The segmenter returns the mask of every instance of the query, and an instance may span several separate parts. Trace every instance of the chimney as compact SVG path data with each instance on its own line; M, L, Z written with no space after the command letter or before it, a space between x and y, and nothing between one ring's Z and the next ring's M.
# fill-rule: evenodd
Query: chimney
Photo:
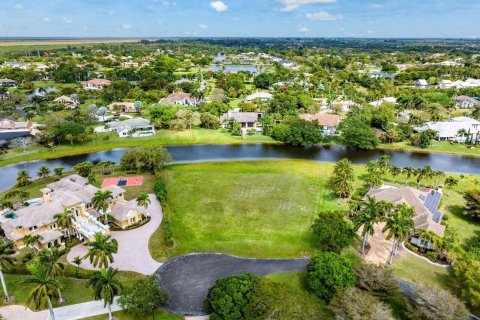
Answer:
M43 203L46 204L51 202L51 194L52 190L48 188L45 188L41 190L43 197Z

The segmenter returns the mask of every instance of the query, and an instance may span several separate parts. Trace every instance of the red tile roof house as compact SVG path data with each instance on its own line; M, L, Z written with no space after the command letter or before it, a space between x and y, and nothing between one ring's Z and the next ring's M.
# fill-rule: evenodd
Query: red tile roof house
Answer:
M107 109L111 112L118 110L124 113L133 113L137 112L137 108L135 107L135 103L131 102L113 102L107 106Z
M161 100L160 99L160 103L166 103L179 105L183 105L196 106L200 101L196 98L191 96L190 94L182 92L177 92L172 94Z
M56 104L57 103L65 105L65 108L68 109L73 109L77 108L80 104L78 101L71 98L67 96L61 96L53 100Z
M86 81L81 83L82 87L86 90L100 90L107 86L111 85L112 81L104 79L91 79L93 80Z
M300 118L307 121L317 121L320 125L325 133L331 135L329 134L333 134L336 132L336 128L340 122L341 119L339 115L329 114L315 113L317 114L304 114L300 115Z

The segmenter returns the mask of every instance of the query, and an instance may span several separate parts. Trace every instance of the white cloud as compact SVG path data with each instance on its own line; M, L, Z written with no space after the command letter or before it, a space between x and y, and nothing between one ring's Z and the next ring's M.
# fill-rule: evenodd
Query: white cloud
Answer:
M224 2L220 1L213 1L210 3L210 7L218 12L224 12L228 11L228 7Z
M198 26L203 29L207 29L208 27L208 25L206 24L199 24Z
M44 17L43 16L42 21L47 22L51 21L50 20L50 17Z
M67 24L71 24L73 22L70 18L64 17L62 17L62 21Z
M17 9L23 9L24 8L23 4L19 3L17 3L14 8Z
M303 33L309 33L311 30L309 28L305 27L299 27L297 30L298 32Z
M279 2L284 6L279 10L283 12L288 12L293 11L304 5L311 4L331 4L336 2L336 0L276 0Z
M125 29L125 30L133 28L132 27L132 25L130 24L125 24L127 23L123 24L122 23L122 28Z
M325 11L319 11L321 12L313 13L309 13L305 15L306 18L313 21L336 21L342 19L342 16L340 15L333 15Z
M375 9L380 9L384 8L384 4L382 3L372 3L371 5L370 3L370 8Z

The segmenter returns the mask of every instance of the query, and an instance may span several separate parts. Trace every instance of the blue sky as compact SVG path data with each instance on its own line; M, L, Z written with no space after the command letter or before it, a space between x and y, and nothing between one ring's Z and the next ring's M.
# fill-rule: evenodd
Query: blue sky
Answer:
M281 37L286 36L330 37L456 37L475 38L480 37L480 0L278 0L99 0L0 0L0 37L30 36L35 37L125 37L220 36L224 37L245 36Z

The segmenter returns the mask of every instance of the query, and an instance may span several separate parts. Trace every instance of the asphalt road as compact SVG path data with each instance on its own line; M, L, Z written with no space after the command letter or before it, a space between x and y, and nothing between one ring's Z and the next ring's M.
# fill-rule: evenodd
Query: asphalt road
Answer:
M274 260L264 259L249 259L234 257L222 254L193 254L175 258L161 266L156 272L160 277L160 283L170 291L170 300L165 309L173 313L181 315L204 315L203 308L203 304L209 289L217 279L232 275L250 273L262 276L277 272L298 271L305 271L309 260L305 259Z

